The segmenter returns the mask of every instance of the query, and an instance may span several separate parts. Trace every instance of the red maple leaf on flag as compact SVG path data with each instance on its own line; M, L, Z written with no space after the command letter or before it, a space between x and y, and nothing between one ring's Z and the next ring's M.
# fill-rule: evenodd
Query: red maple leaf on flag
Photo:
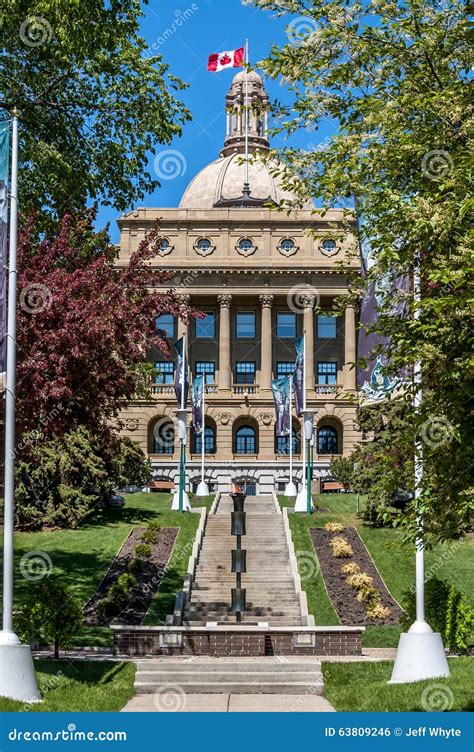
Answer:
M231 59L228 54L224 54L219 60L220 64L222 65L226 65L233 61Z

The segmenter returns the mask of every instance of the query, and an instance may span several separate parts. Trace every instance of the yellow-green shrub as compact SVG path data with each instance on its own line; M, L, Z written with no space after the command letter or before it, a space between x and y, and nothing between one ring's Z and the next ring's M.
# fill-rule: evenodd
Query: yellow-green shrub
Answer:
M381 602L371 607L366 611L366 619L378 619L382 620L388 618L391 614L391 609L388 607L384 607Z
M326 532L333 533L339 533L343 531L344 527L341 523L330 522L325 524L324 528Z
M341 573L345 575L352 575L360 573L360 569L359 565L355 562L350 562L341 566Z
M346 582L354 589L358 590L362 590L367 589L373 586L373 578L364 572L351 575L346 578Z
M342 536L336 536L330 540L330 544L332 548L333 557L338 558L349 558L353 556L353 550L351 546L347 540Z

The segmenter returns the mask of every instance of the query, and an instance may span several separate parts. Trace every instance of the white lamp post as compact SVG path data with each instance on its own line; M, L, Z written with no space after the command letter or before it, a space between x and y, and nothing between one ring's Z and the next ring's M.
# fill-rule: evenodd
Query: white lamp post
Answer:
M202 392L202 418L201 441L201 479L196 491L196 497L205 497L209 495L209 487L205 480L205 471L204 467L205 463L205 388L204 377L203 375Z
M187 408L181 408L177 410L178 436L180 443L179 481L173 497L172 506L172 511L189 511L191 508L188 495L186 491L185 455L187 439Z
M311 479L310 475L311 469L311 442L313 435L313 421L315 410L304 409L302 412L304 431L304 446L306 447L305 456L305 463L303 466L303 484L296 499L294 510L296 512L306 512L310 515L313 508L311 492Z
M290 424L289 447L289 482L286 484L284 493L287 498L295 498L297 495L297 489L293 479L293 436L292 413L292 392L293 388L291 375L289 378L289 406Z

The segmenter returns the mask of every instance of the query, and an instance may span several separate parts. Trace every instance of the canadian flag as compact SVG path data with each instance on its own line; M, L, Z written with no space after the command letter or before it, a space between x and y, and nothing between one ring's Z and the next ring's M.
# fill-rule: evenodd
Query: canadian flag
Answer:
M217 72L229 67L243 67L244 61L244 47L234 50L210 54L208 60L208 71Z

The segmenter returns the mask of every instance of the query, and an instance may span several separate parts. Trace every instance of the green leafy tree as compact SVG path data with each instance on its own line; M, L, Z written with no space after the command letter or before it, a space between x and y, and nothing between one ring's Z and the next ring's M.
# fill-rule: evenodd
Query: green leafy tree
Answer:
M389 316L390 296L386 294L376 330L391 338L392 369L408 371L418 359L423 363L423 404L393 435L378 463L378 473L390 470L391 456L404 454L417 437L422 443L425 468L422 507L425 514L425 543L455 535L468 521L472 503L469 469L473 463L468 397L472 392L472 368L469 355L473 323L469 297L469 271L472 212L472 165L469 160L469 136L473 121L468 79L469 43L464 4L456 0L446 4L430 0L371 0L367 3L348 0L255 0L255 5L289 17L287 46L275 47L262 66L271 77L283 77L295 96L290 106L275 105L276 132L309 131L312 143L304 149L288 147L278 151L287 183L296 174L295 190L320 198L324 208L336 205L347 208L350 223L355 196L361 221L358 241L370 245L375 262L365 280L351 276L351 299L357 298L365 283L378 281L395 268L412 276L416 263L421 277L421 303L407 295L408 317ZM330 119L339 126L337 132L316 147L318 129ZM403 517L409 537L416 537L416 510L412 504ZM413 396L409 386L404 398L406 413ZM358 254L359 242L354 242L353 255Z
M82 607L80 602L69 587L58 580L47 579L32 588L27 594L20 605L19 613L16 626L20 637L26 642L37 641L54 644L54 652L55 658L59 658L59 649L71 646L72 637L79 631L83 621Z
M20 205L24 211L33 208L49 209L56 218L67 211L84 206L87 199L97 200L123 210L160 185L156 175L151 174L148 164L158 145L170 143L190 116L187 110L174 96L185 85L169 73L161 55L149 55L146 42L138 34L143 4L138 0L0 0L0 29L3 50L0 59L0 103L7 111L16 106L21 112L20 145Z
M329 470L331 478L343 484L345 488L349 488L351 486L351 482L353 470L353 464L350 458L335 458L331 461Z

